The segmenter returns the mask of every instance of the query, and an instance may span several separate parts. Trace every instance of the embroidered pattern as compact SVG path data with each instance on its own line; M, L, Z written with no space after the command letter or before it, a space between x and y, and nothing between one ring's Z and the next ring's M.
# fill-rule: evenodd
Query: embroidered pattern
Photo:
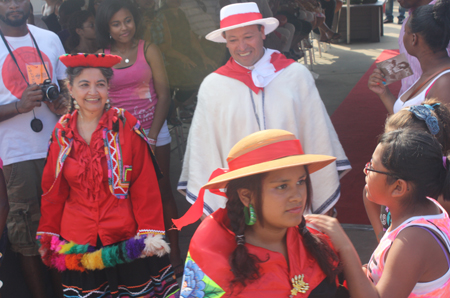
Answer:
M151 234L158 235L165 235L165 231L158 230L146 229L142 229L138 231L138 235L140 236L141 235Z
M158 273L150 276L147 282L139 285L126 285L122 284L118 287L118 291L114 291L115 297L128 298L179 298L179 290L174 274L172 266L168 266L161 269ZM83 289L76 285L65 285L63 282L63 290L65 297L90 298L112 298L109 284L106 282L101 285L97 288L86 290L88 289Z
M56 132L58 144L60 148L60 152L59 153L57 162L56 167L55 177L57 177L59 174L62 168L64 162L70 152L73 138L66 138L63 134L63 130L59 129L56 129Z
M303 275L298 275L294 276L291 280L293 287L290 297L295 297L298 293L302 293L302 294L306 293L309 289L309 284L304 281L304 275L302 274Z
M181 292L180 297L187 298L201 298L205 297L212 298L219 298L223 296L225 292L222 288L204 273L191 257L188 251L188 255L186 260L182 284Z
M153 153L154 153L152 149L148 139L144 132L142 131L140 122L138 120L136 124L134 127L135 132L143 139L145 140L149 147L152 152Z
M105 128L103 131L104 146L105 150L105 154L107 159L108 169L108 180L111 192L119 199L126 199L128 195L128 191L130 180L126 178L131 178L131 174L132 166L124 166L122 160L122 152L120 144L119 133L113 131L109 131Z

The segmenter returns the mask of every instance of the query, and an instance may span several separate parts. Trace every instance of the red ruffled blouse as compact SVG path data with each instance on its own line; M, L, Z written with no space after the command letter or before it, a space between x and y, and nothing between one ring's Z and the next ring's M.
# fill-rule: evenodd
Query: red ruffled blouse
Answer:
M42 183L43 192L41 210L42 214L38 230L38 236L45 233L60 235L65 239L80 244L96 245L98 235L103 245L108 245L132 238L138 234L152 233L164 235L164 227L162 205L158 183L152 158L152 153L144 138L135 132L134 126L139 122L130 114L121 110L124 119L118 119L118 109L111 109L103 114L96 129L93 133L89 146L77 131L77 111L67 118L65 124L60 121L55 128L50 145L46 165L44 169ZM114 121L120 121L117 141L114 147L106 136L112 130ZM114 193L116 187L126 195L119 196ZM111 159L116 157L118 162L108 165ZM65 141L67 146L61 146ZM63 157L70 150L68 155Z

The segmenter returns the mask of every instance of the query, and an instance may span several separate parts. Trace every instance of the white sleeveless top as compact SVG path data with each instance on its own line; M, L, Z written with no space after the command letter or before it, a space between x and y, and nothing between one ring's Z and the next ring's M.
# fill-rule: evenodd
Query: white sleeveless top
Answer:
M447 70L442 72L432 80L424 90L405 102L401 101L401 97L413 87L417 82L420 78L416 80L416 82L408 88L405 92L400 95L394 104L393 108L393 112L396 113L402 109L406 107L417 105L420 105L426 99L426 95L428 91L437 79L438 79L443 75L450 72L450 70Z

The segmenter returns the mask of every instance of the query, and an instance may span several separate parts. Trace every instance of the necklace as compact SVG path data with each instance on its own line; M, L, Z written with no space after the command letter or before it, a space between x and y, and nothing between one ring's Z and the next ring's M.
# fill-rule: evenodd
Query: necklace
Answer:
M116 46L117 52L119 52L121 57L125 60L123 60L127 65L130 61L129 59L124 56L126 56L125 54L127 54L130 50L131 49L133 48L134 42L133 42L130 49L126 50L124 55L124 53L122 53Z

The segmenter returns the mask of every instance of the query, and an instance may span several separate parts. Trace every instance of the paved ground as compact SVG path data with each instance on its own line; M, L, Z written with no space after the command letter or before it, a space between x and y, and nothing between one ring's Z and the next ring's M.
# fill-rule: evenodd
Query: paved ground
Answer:
M316 48L315 54L316 62L313 66L313 71L319 75L316 84L329 113L331 115L344 99L373 62L383 50L399 48L397 42L400 26L396 24L389 24L384 26L385 34L380 43L363 43L331 45L320 59L317 49L317 43L313 42ZM4 262L0 270L0 279L5 283L0 292L3 298L26 298L31 297L23 281L17 258L11 251L7 251ZM344 228L357 249L363 263L368 261L372 252L376 246L376 239L370 226L360 225L351 225L345 224ZM184 214L189 207L189 203L175 190L177 182L181 169L181 162L177 149L172 150L171 179L178 208L180 214ZM185 258L190 240L198 224L184 228L180 235L180 245ZM184 129L187 131L187 124Z

